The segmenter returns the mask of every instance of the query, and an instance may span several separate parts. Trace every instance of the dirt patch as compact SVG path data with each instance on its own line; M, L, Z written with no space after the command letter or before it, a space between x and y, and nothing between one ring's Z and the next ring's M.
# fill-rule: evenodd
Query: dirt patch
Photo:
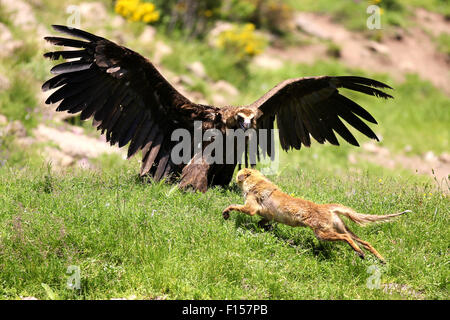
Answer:
M34 136L33 143L51 143L56 146L46 146L43 151L43 156L49 161L51 161L55 168L60 169L72 166L76 166L85 169L91 169L93 167L89 160L95 158L105 153L109 154L114 153L121 155L125 157L125 151L120 149L116 146L111 146L106 142L104 137L95 138L85 135L83 129L79 127L67 125L63 125L57 128L47 126L40 124L33 132Z
M367 161L391 169L401 168L409 170L415 173L427 175L437 179L438 184L442 186L444 192L448 192L450 169L450 154L444 153L439 156L430 151L420 156L418 155L411 156L404 154L393 154L386 148L371 142L369 142L362 145L363 152L358 154L350 154L348 159L350 163L356 163L360 160Z
M442 15L438 13L428 11L422 8L418 8L415 12L415 16L414 20L419 26L423 27L426 31L431 32L431 34L438 37L441 33L445 33L450 34L450 22Z
M269 47L266 52L266 54L274 59L280 59L283 61L291 61L299 63L312 64L321 58L328 58L327 53L327 46L322 43L317 43L313 44L309 44L301 47L290 47L281 49L279 48Z
M340 49L340 60L345 64L353 68L359 68L370 71L384 72L401 81L406 73L417 73L422 78L430 81L436 86L442 89L450 95L450 83L449 78L450 62L446 56L438 51L429 30L434 34L445 32L449 33L450 23L442 16L435 13L429 13L422 9L417 12L416 25L406 30L399 29L394 32L386 32L382 42L376 42L369 39L362 33L349 31L341 25L334 22L331 16L314 13L298 13L295 19L297 27L312 38L330 41L336 44ZM318 60L327 58L327 46L323 44L315 44L285 49L271 48L269 52L274 56L300 63L311 63Z
M382 284L383 292L390 294L392 294L397 293L402 295L403 296L409 296L415 298L413 299L421 300L425 299L425 298L422 292L418 291L415 290L408 286L409 285L394 283L393 283Z

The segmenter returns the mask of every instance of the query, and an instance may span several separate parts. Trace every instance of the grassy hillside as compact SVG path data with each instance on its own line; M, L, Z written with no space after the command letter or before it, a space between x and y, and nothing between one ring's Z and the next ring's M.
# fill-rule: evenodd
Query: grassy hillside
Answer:
M91 160L94 170L52 167L42 152L52 142L38 141L28 146L12 135L4 135L5 125L0 126L0 299L18 299L31 296L40 299L108 299L112 298L163 299L449 299L449 180L436 181L431 177L403 169L391 169L362 160L352 164L349 160L350 153L362 154L363 150L344 144L338 147L314 143L311 148L282 154L279 173L270 178L288 193L322 203L338 202L364 213L381 214L412 210L409 214L389 223L360 227L350 222L346 223L359 237L370 242L388 261L385 266L368 254L363 261L345 243L326 243L317 240L310 229L276 225L270 232L257 227L258 219L234 212L226 222L220 213L228 204L244 202L235 184L227 188L215 188L204 194L180 191L173 185L137 179L140 155L127 162L117 155L106 155ZM311 64L286 63L277 70L262 69L250 61L244 68L236 63L236 55L209 47L205 39L188 39L177 33L166 33L165 26L157 26L154 42L145 45L137 39L146 26L142 23L125 22L119 29L113 26L114 13L109 1L104 1L108 18L100 25L86 25L89 30L107 37L121 35L125 40L125 45L150 57L156 52L159 41L171 47L172 52L161 59L160 66L176 75L189 75L193 79L186 89L200 93L206 101L212 101L212 82L225 80L240 90L238 95L226 98L229 104L246 104L256 99L277 83L287 78L316 75L357 75L373 77L394 87L394 100L387 101L345 92L372 113L379 123L370 127L383 138L380 144L395 155L409 147L408 155L418 156L430 151L438 155L449 151L449 96L413 73L401 82L391 75L350 69L337 59L329 57ZM0 91L0 112L8 121L19 120L26 127L27 137L33 137L33 129L42 123L57 126L62 125L49 117L40 102L39 87L49 74L52 63L43 59L44 45L34 30L26 32L0 10L0 22L10 29L15 38L25 42L15 54L0 60L0 75L7 75L10 87ZM37 22L47 27L53 23L65 23L67 5L82 1L42 1L32 6ZM341 22L340 12L353 13L364 4L344 6L332 1L287 1L296 9L318 12L326 10ZM428 10L439 11L443 3L437 1L397 1L403 8L397 16L408 23L412 6L425 6ZM80 267L81 290L67 288L69 266ZM208 75L206 79L190 74L186 66L193 61L201 61ZM380 287L370 289L372 270L374 265L380 273ZM369 141L363 135L355 135L363 143ZM86 134L96 135L85 124Z
M257 227L258 218L250 218L234 212L226 222L221 215L223 208L232 203L242 203L242 198L235 188L210 190L205 194L180 191L169 185L141 183L135 178L136 162L112 169L105 168L100 172L69 172L65 175L49 174L45 168L35 170L0 168L0 224L1 228L0 265L2 269L0 292L1 298L18 298L22 296L34 296L40 299L103 299L134 296L140 299L356 299L448 299L448 198L441 192L434 191L430 183L405 174L382 173L370 169L360 173L335 173L318 169L310 162L285 168L280 176L272 178L287 192L320 202L339 202L353 207L359 211L373 214L390 213L410 208L414 212L391 223L374 225L363 228L348 224L355 233L372 244L389 261L383 266L368 254L363 261L345 244L318 242L310 230L279 225L267 232ZM73 264L81 269L81 290L67 290L67 268ZM368 289L368 267L373 265L380 269L382 288ZM49 286L54 295L44 291L43 283ZM392 291L382 289L393 285Z
M366 29L366 20L369 15L364 11L369 5L376 4L382 9L382 15L381 19L383 25L390 27L406 27L412 24L411 20L414 10L418 8L422 8L442 14L448 17L450 14L450 10L446 0L386 0L354 1L336 1L332 2L327 0L307 0L301 1L291 0L287 0L287 3L298 10L324 13L333 15L334 20L342 23L351 29L362 30Z

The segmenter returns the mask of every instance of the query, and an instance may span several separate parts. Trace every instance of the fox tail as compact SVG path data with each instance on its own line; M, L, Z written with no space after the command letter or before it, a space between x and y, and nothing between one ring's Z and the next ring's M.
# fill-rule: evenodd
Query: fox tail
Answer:
M343 206L335 206L331 211L336 214L345 216L354 222L360 225L365 225L368 223L387 222L394 218L412 211L410 210L406 210L402 212L392 214L382 215L374 215L357 213L353 209Z

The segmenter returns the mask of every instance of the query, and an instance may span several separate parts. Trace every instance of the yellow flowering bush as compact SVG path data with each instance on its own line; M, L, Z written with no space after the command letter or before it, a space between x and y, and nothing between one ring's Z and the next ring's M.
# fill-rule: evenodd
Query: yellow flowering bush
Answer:
M141 0L117 0L115 7L115 12L132 21L141 21L147 23L158 21L160 17L160 13L156 9L154 4L150 2L141 2Z
M238 27L238 26L225 31L219 34L217 41L217 46L223 49L233 51L237 54L239 58L244 59L252 57L257 55L261 53L266 45L266 41L264 37L255 33L255 27L252 23L248 23L243 26Z

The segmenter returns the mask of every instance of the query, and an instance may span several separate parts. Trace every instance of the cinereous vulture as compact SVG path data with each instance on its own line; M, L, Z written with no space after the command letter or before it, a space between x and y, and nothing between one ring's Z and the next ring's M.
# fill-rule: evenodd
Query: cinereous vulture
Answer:
M54 24L54 30L79 39L56 37L44 38L54 45L76 48L72 50L45 53L45 57L55 60L62 58L70 61L55 65L50 72L56 76L45 82L41 88L45 91L58 88L46 99L47 104L60 103L56 110L80 115L82 120L93 117L93 125L104 134L111 145L117 144L121 147L128 144L128 158L142 150L141 176L148 175L157 181L165 177L179 180L182 188L190 187L205 192L209 186L226 185L231 181L236 166L244 153L247 167L248 148L234 155L233 161L206 161L202 153L193 153L192 160L175 164L170 153L178 141L172 141L171 136L175 129L184 129L191 133L195 130L194 121L201 121L201 132L214 129L225 137L231 129L253 129L258 132L262 129L273 129L276 118L281 148L287 151L291 148L300 149L302 145L310 147L312 137L320 143L327 141L334 145L339 145L335 132L349 143L358 147L357 141L342 120L370 138L378 140L375 134L362 119L377 124L376 120L360 105L340 94L339 88L344 88L382 98L393 98L381 90L390 86L375 80L356 76L326 76L289 79L280 83L250 105L217 107L194 103L177 91L160 73L151 62L134 51L103 38L81 30ZM267 134L264 141L257 141L257 159L261 148L263 156L273 156L273 134ZM234 150L226 150L224 145L223 156ZM192 141L192 151L196 147Z

